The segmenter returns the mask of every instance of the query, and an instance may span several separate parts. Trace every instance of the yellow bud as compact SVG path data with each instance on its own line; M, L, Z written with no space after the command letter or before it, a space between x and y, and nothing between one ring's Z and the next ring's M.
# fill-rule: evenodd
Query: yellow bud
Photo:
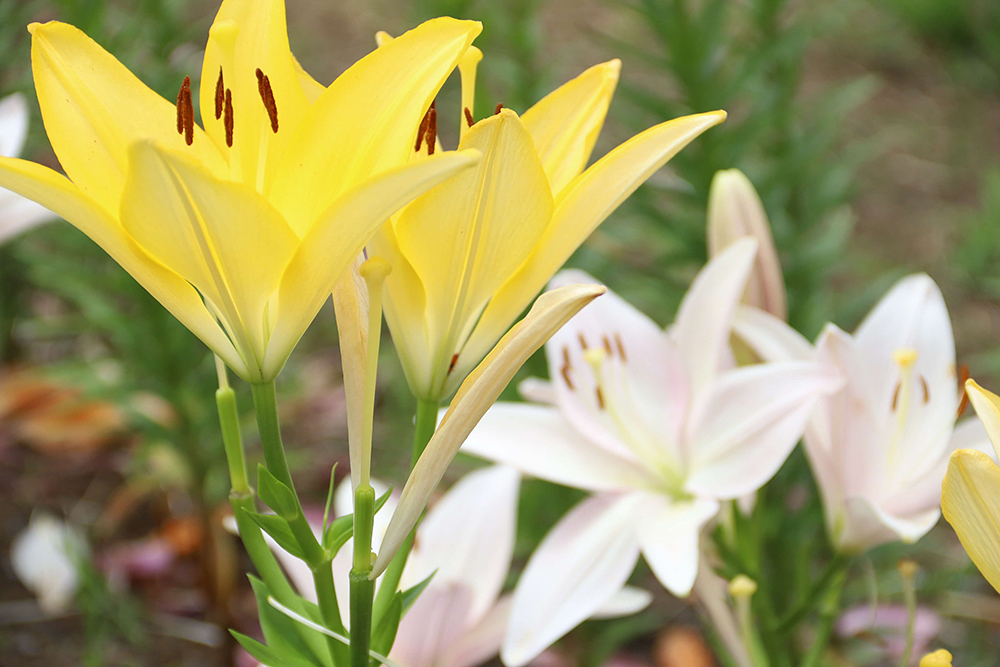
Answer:
M952 667L952 661L953 657L951 653L944 649L940 649L922 657L918 667Z
M919 565L914 561L907 559L903 559L897 564L897 568L901 576L906 579L913 579L919 570Z
M728 589L730 596L735 599L749 598L754 595L758 587L756 582L746 575L740 574L735 577L730 581Z

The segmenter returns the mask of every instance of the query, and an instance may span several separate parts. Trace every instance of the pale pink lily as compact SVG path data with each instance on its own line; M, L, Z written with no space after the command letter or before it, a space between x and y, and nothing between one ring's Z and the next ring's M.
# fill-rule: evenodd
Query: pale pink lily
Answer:
M32 201L0 187L0 246L15 236L43 223L53 220L56 216L46 209ZM18 93L6 97L0 100L0 157L19 157L27 137L29 118L28 108L24 96Z
M608 601L629 577L641 552L663 585L678 596L690 593L698 570L700 529L716 515L721 503L757 490L776 472L800 437L812 407L820 396L839 387L841 379L816 362L765 364L733 369L729 342L732 318L754 261L756 242L746 239L736 243L705 266L682 302L675 325L666 331L611 292L584 308L545 345L552 383L529 385L529 393L544 404L500 403L493 407L463 445L465 452L512 465L529 474L597 493L576 506L549 534L530 560L515 590L510 626L500 655L508 666L521 666ZM594 280L581 272L563 271L556 283Z
M434 575L402 620L389 658L405 667L470 667L487 661L497 655L507 624L511 601L510 595L500 595L510 569L516 534L516 520L520 475L510 467L494 466L469 473L438 500L421 524L401 582L403 591ZM652 598L646 591L625 587L594 615L609 617L634 613L647 606ZM298 590L308 599L316 601L312 574L306 564L269 542ZM348 541L332 564L341 612L349 624L348 586L352 550ZM380 541L397 501L394 494L375 516L374 541ZM353 497L349 478L335 492L334 509L343 514L352 512ZM372 480L377 493L385 493L386 485Z
M806 451L824 503L828 531L835 548L851 554L891 541L914 542L929 531L940 517L941 487L950 453L960 447L985 448L988 439L980 422L974 418L954 427L960 399L956 376L954 339L946 306L937 285L926 274L905 277L886 294L852 335L829 323L814 346L779 319L754 308L741 308L734 329L763 359L774 361L817 359L838 368L847 382L840 391L825 398L816 409L805 435Z

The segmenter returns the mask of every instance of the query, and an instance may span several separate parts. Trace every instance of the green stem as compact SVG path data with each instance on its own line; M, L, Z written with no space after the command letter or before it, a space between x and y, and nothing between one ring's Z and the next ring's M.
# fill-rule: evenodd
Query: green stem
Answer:
M440 401L418 399L416 414L411 471L432 437L437 425L437 417L440 405Z
M229 386L216 391L216 400L227 461L229 468L232 489L234 493L245 495L250 491L244 456L242 436L240 428L238 410L236 404L235 392Z
M802 667L817 667L821 664L831 637L834 625L840 610L840 596L846 577L846 570L841 569L836 574L823 600L820 618L820 622L814 642L802 663Z
M772 631L781 634L787 633L812 612L816 600L820 599L826 590L830 589L837 579L843 580L843 574L850 562L850 558L837 553L831 560L826 569L799 605L782 619Z
M369 663L369 653L372 623L374 584L369 577L372 571L372 554L371 547L373 526L375 493L371 486L364 482L355 490L354 513L354 541L353 566L350 574L351 644L351 667L366 667Z
M251 387L265 464L269 472L294 492L294 487L287 463L281 438L277 407L277 402L274 382L251 384Z
M903 571L903 566L901 565L901 570L903 581L903 591L905 603L907 611L906 642L904 651L899 662L900 667L908 667L911 657L914 645L917 608L917 603L915 583L915 572L909 571Z
M319 609L325 625L330 629L342 635L348 634L342 620L337 599L335 586L332 573L332 563L327 561L312 571ZM335 658L335 665L347 665L349 658L349 648L331 637L327 637L327 642L330 652Z

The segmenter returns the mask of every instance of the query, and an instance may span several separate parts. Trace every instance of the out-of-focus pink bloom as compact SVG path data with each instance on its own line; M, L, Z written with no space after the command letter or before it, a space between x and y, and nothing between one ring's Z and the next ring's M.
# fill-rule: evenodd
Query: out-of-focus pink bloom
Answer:
M743 296L743 303L764 310L783 320L787 319L787 300L781 267L764 206L749 179L739 170L732 169L716 172L709 192L707 237L709 256L714 257L742 238L754 238L758 244L758 253Z
M695 280L680 307L676 322L667 332L611 291L587 306L545 344L552 384L531 383L528 390L545 404L499 403L490 409L463 446L465 452L520 468L521 472L597 493L578 504L555 526L531 558L517 586L502 658L509 666L521 666L608 601L630 576L641 552L662 584L677 596L690 594L698 568L700 531L717 513L720 503L753 492L773 476L798 441L814 404L823 394L836 390L843 380L815 361L762 364L734 369L729 345L732 317L753 264L756 242L744 238L710 262ZM584 273L567 271L556 278L556 284L594 281Z
M32 201L0 187L0 246L18 234L57 217L53 213ZM18 157L22 150L27 136L29 117L27 104L22 94L14 94L0 100L0 157Z
M806 452L823 498L828 531L835 546L845 552L859 552L883 543L900 540L912 543L927 533L940 517L941 488L950 453L959 447L988 448L986 431L976 418L955 426L960 394L956 376L954 339L948 313L939 288L926 274L905 277L881 300L852 335L829 323L814 346L780 319L758 309L742 307L736 319L735 332L763 358L770 361L820 360L840 370L847 382L841 390L821 400L805 432Z
M886 657L895 661L899 660L905 651L908 616L907 608L901 605L882 605L877 607L873 618L871 605L858 605L845 611L837 621L836 630L841 637L853 637L865 634L871 634L881 639L880 645ZM935 611L926 607L918 607L915 619L913 648L911 655L911 665L917 665L920 659L941 629L941 618Z

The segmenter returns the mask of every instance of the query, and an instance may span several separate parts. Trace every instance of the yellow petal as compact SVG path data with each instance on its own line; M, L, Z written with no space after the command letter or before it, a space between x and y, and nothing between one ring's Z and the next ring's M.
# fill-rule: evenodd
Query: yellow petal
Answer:
M747 237L757 239L758 249L754 268L749 277L743 303L762 309L783 320L787 320L787 302L783 277L779 259L763 203L749 179L738 169L721 170L715 174L709 191L707 238L710 258L716 256L739 239Z
M302 66L296 58L294 63L300 84L306 97L307 101L310 105L314 103L324 91L325 87L313 78Z
M213 23L205 50L200 91L202 121L219 150L239 163L235 173L241 174L243 182L261 191L269 173L273 171L309 106L288 41L284 0L224 0ZM231 89L234 114L234 147L228 150L225 139L224 118L216 119L216 90L221 69L225 88ZM257 68L268 77L276 104L279 130L274 133L258 87Z
M1000 455L1000 397L993 393L983 388L971 378L966 381L965 389L976 412L985 427L995 451Z
M225 173L225 163L207 136L196 126L193 146L188 147L176 128L176 106L152 91L111 55L75 27L59 22L32 25L32 68L36 90L49 140L65 172L80 189L110 212L116 214L128 166L128 147L137 140L154 140L162 146L187 151L216 173Z
M405 162L409 159L421 119L437 92L482 26L477 22L438 18L424 23L369 54L336 79L310 108L295 134L268 196L301 236L337 197L377 173Z
M333 296L341 358L347 415L350 458L351 462L362 461L362 437L364 410L364 394L369 315L368 311L369 303L367 287L359 272L363 257L359 257L341 276L333 288ZM361 469L351 465L352 488L359 487Z
M483 57L482 51L474 46L470 46L459 62L459 67L461 82L462 109L459 115L460 131L459 135L462 139L470 128L465 113L466 108L470 114L475 114L476 75L479 63Z
M953 527L967 553L983 575L996 590L1000 593L1000 469L989 456L976 450L956 450L951 456L943 485L942 498L942 508L945 518Z
M184 156L166 152L149 143L139 143L132 149L132 162L122 199L121 218L124 229L150 254L196 287L217 307L248 364L261 368L267 336L264 314L267 301L276 290L283 271L298 245L298 239L280 216L261 195L241 183L216 179Z
M602 126L619 78L622 61L616 59L592 67L546 96L525 112L522 118L533 138L550 183L553 194L557 196L585 168Z
M350 191L333 202L304 237L282 276L277 303L278 310L265 361L265 374L273 378L281 370L287 357L326 299L343 272L360 252L379 225L409 201L461 170L478 162L479 154L476 150L444 153L385 171Z
M65 177L45 167L24 160L0 158L0 185L39 203L70 222L100 246L169 311L227 363L237 373L245 377L247 369L240 356L201 300L194 288L174 272L149 257L124 231L117 221Z
M602 285L570 285L550 291L540 297L523 320L513 327L462 384L448 410L408 478L381 545L372 575L373 579L381 574L415 524L450 463L469 434L485 413L493 404L522 364L562 326L586 305L606 291Z
M620 145L591 166L568 186L557 199L552 221L530 257L492 298L465 347L454 376L459 378L481 358L547 282L602 221L608 217L632 192L685 146L703 132L726 119L726 113L720 111L683 117L655 126Z
M478 149L484 155L476 168L467 170L412 202L400 215L395 231L401 249L420 278L427 296L427 330L435 348L429 361L435 368L431 390L442 386L454 353L468 334L486 303L494 293L528 256L544 232L552 215L553 203L546 179L531 138L514 112L505 108L501 113L477 123L462 140L461 147Z

